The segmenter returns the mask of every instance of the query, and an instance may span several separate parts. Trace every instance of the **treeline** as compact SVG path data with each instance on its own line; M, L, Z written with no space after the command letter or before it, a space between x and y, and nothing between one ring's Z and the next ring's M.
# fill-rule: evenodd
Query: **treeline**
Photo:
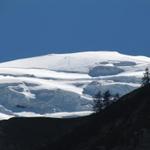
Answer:
M117 93L114 95L113 96L109 90L105 91L107 92L101 93L101 91L93 97L94 99L93 109L96 113L101 111L103 109L107 107L113 103L114 102L115 102L120 98L119 93Z
M104 109L113 103L119 100L120 97L119 93L114 94L116 95L111 94L111 93L108 89L107 91L103 93L100 91L93 97L94 101L93 106L93 111L97 113L101 111L103 109ZM150 73L148 68L146 68L143 76L141 86L145 86L149 84L150 84Z

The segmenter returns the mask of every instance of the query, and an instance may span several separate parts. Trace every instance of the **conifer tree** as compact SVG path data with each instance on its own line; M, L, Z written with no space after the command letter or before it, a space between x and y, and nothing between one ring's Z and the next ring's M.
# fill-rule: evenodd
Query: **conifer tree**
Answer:
M148 68L145 69L144 77L142 79L142 86L146 86L146 85L150 84L150 73Z
M103 97L104 99L104 103L105 107L106 107L110 105L110 101L112 96L109 90L108 90L104 93Z
M118 100L120 97L119 93L116 93L113 98L113 99L114 102L118 101Z
M98 92L94 97L93 111L97 113L100 112L103 106L103 100L101 92Z

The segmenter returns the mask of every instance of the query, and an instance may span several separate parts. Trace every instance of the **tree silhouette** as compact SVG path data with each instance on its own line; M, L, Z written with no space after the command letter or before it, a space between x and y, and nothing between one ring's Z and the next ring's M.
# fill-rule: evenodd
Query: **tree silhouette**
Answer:
M103 106L103 98L101 92L98 92L94 97L93 111L97 113L100 112Z
M148 68L145 69L144 77L142 79L142 86L146 86L146 85L150 84L150 73Z
M118 101L118 100L120 97L119 93L118 93L114 95L113 100L114 102Z
M107 90L103 95L105 108L106 107L110 105L110 101L112 96L109 90Z
M119 93L117 93L114 95L111 94L109 90L108 90L102 94L103 93L99 92L92 98L94 98L93 103L94 101L93 106L93 111L97 113L101 111L103 109L107 107L118 100L120 97Z

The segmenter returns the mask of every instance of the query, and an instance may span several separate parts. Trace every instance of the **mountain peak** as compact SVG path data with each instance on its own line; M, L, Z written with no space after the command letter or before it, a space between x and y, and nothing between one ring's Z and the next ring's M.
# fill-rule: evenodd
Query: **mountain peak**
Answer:
M72 71L79 70L80 73L82 71L80 70L85 70L85 66L89 67L98 63L106 61L132 61L136 63L137 62L150 62L150 58L146 57L136 56L131 56L122 54L116 51L89 51L85 52L68 53L60 54L52 54L35 57L29 58L20 59L12 61L1 63L0 62L0 67L10 67L23 68L21 67L28 68L39 68L55 70L61 71L57 68L63 68L64 71L68 71L68 70ZM73 66L69 69L70 65L72 65ZM74 67L75 68L77 69L74 70ZM82 67L83 65L84 67L84 68ZM86 70L88 69L87 67ZM80 64L80 68L79 66Z
M70 116L74 116L92 113L92 109L93 97L100 91L103 93L108 90L113 94L119 93L121 96L126 94L137 88L141 85L141 79L143 75L145 68L149 66L150 62L150 59L146 57L141 57L125 55L119 53L115 51L97 51L95 52L91 51L86 52L82 52L65 54L54 54L30 58L16 60L0 64L0 92L0 99L0 103L3 107L0 112L6 113L9 117L16 116L56 116L60 117L65 115Z

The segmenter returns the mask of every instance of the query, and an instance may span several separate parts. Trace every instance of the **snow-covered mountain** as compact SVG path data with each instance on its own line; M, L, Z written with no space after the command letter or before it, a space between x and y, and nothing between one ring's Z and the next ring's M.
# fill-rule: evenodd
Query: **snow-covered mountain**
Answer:
M141 78L146 67L150 66L150 58L142 56L134 56L124 55L117 52L103 51L98 52L85 52L66 54L52 54L44 56L22 59L6 62L0 64L0 113L2 118L16 116L49 116L53 117L62 116L70 116L83 115L91 113L92 107L92 96L96 94L99 90L103 92L109 90L114 94L119 93L123 95L131 91L140 86Z

